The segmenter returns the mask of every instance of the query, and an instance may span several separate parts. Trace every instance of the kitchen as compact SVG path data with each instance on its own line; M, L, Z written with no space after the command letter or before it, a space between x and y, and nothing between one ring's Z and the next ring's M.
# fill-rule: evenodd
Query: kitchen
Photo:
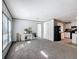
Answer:
M54 22L56 23L53 25L58 26L60 26L60 31L61 41L63 41L67 43L70 43L77 44L77 20L73 20L70 22L66 22L60 21L56 19L55 20Z

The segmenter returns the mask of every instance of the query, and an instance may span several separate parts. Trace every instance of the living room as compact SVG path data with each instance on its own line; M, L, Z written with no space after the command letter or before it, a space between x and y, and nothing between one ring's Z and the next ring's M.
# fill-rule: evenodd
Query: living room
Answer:
M76 53L77 47L77 15L77 10L76 1L69 0L65 1L61 0L60 1L50 0L37 0L39 1L33 0L28 1L26 0L2 0L2 55L3 59L35 59L74 59L78 58L76 57L77 51ZM67 44L62 44L65 43Z

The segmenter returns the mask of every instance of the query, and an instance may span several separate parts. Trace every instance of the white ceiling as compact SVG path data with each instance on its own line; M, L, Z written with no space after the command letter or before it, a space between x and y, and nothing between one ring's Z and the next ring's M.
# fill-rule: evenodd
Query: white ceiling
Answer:
M66 21L67 22L72 20L76 20L77 14L76 16L77 9L77 5L76 7L77 1L75 0L5 0L6 3L13 17L14 18L23 19L34 20L41 21L45 21L50 20L54 18L60 19L62 21Z

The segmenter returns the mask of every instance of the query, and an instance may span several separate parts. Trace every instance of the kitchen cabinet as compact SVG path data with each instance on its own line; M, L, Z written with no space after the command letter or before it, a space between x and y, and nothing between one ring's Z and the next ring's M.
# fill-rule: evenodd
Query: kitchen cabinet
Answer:
M76 33L72 33L72 43L77 44L77 34Z
M64 36L65 38L69 38L70 40L70 32L64 32Z
M64 39L64 32L61 32L61 39Z

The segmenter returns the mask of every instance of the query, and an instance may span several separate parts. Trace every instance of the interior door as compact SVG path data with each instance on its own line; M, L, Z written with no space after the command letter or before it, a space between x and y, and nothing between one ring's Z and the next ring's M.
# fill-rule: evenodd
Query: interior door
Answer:
M37 24L37 35L40 39L41 38L42 32L42 26L39 22L39 24Z

